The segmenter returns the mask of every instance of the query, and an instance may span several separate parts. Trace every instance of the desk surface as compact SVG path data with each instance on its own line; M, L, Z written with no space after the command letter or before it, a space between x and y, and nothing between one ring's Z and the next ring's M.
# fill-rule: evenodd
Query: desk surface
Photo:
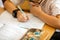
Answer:
M55 29L50 26L49 26L45 24L43 28L43 32L44 31L46 32L42 34L44 35L41 36L41 40L45 40L45 39L48 40L51 38L55 31ZM0 15L4 10L4 9L0 7ZM46 35L48 35L47 39L46 39ZM49 32L48 33L48 34L45 33Z
M48 32L47 36L48 34L48 36L47 40L49 40L51 38L55 31L55 29L50 26L49 26L45 24L43 30L44 31L46 32L44 33ZM44 40L46 37L46 35L43 35L42 38L42 40Z

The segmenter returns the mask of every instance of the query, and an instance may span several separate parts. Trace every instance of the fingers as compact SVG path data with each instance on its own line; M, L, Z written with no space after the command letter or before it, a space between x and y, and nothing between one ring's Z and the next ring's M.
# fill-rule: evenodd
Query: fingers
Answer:
M23 22L25 22L29 20L30 19L29 14L26 14L26 18L23 14L22 17L23 15Z
M26 22L27 21L27 17L23 17L23 15L21 15L17 17L18 21L21 22Z
M35 6L39 7L37 6L41 6L37 3L30 2L31 7Z
M31 6L35 6L35 3L31 2L30 3Z
M29 16L27 14L26 18L20 11L17 13L17 17L18 21L23 22L25 22L29 20Z
M28 21L30 19L29 14L25 14L28 16L26 16L27 18Z

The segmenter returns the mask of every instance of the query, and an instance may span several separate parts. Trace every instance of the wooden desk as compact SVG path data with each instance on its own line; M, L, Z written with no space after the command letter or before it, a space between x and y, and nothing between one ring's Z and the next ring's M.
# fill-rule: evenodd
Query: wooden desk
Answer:
M46 37L45 33L46 34L48 32L47 36L48 35L49 35L47 39L46 40L49 40L51 38L55 31L55 29L47 25L44 25L43 30L44 31L46 32L41 36L41 40L45 40ZM3 8L0 8L0 14L5 11L4 10Z
M48 32L47 36L48 34L47 40L51 40L50 39L54 33L55 31L55 29L50 26L49 26L45 24L43 28L43 32L44 30L45 32L42 37L42 40L45 40L46 36L46 35L44 34Z

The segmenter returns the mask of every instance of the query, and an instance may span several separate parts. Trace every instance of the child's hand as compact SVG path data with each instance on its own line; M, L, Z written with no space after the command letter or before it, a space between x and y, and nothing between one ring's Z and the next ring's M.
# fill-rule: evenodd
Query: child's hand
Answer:
M39 6L39 4L37 3L30 2L30 5L33 6Z
M24 15L19 11L18 10L17 17L18 21L25 22L29 20L29 16L26 14L28 16L24 17Z
M21 14L24 14L19 11L21 10L16 10L17 9L19 9L14 5L15 4L10 1L6 0L2 0L3 4L4 4L4 8L12 14L14 10L15 12L15 9L17 12L17 17L18 21L20 21L24 22L28 20L29 19L28 14L25 18L24 15ZM10 6L9 7L9 5L10 5Z
M41 6L37 6L33 3L31 1L30 5L31 4L30 12L34 15L36 16L39 15L40 12L42 12Z
M41 6L36 4L37 3L30 2L31 8L30 10L36 10L39 11L37 10L41 10ZM35 11L35 12L36 12L36 11Z

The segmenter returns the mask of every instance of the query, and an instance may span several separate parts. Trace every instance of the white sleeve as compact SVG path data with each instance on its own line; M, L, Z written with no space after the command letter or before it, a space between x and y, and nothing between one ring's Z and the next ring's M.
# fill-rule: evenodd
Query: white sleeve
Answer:
M56 16L56 15L60 14L60 0L55 0L54 3L52 3L51 7L52 11L51 9L52 15Z

